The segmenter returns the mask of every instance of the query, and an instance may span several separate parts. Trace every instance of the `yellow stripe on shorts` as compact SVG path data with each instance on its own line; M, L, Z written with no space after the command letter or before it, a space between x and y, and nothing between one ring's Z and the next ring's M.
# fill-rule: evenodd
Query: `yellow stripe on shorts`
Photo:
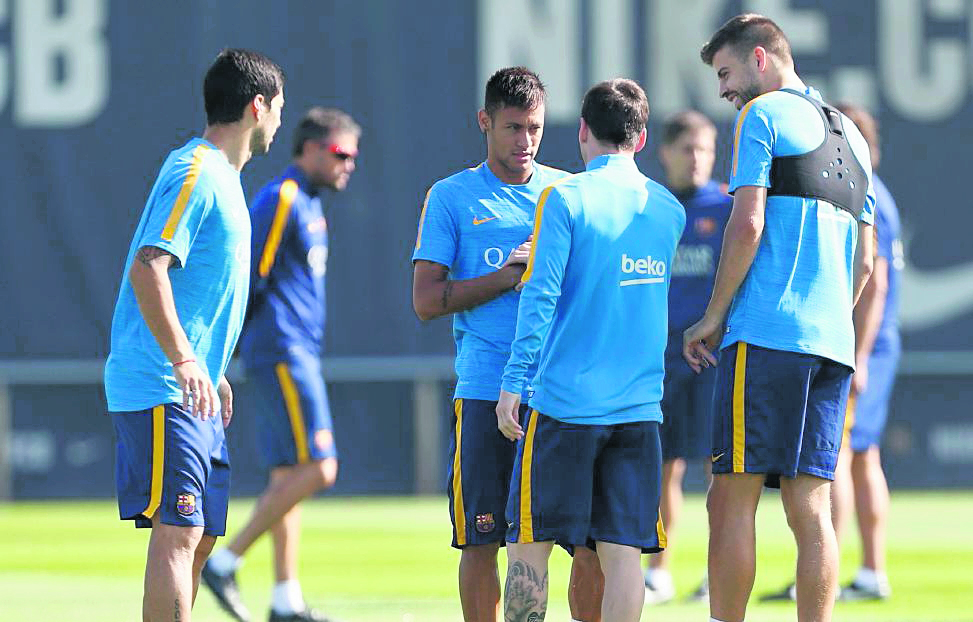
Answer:
M466 524L463 497L461 465L462 429L462 412L463 398L454 400L454 409L456 421L455 432L456 446L453 459L453 478L452 483L454 519L456 533L457 545L461 546L466 545Z

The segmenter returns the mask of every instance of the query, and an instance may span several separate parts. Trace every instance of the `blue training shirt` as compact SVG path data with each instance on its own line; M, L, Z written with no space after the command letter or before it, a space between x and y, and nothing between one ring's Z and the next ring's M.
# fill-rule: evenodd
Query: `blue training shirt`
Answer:
M732 197L725 192L725 186L711 180L703 186L684 193L673 193L686 210L686 226L676 251L671 270L671 280L669 292L669 332L674 342L678 342L678 354L681 359L682 332L702 317L708 304L715 280L716 269L720 256L724 230L732 208Z
M451 279L461 280L479 277L499 269L511 251L524 242L533 231L535 206L543 189L568 173L534 163L532 176L527 184L506 184L494 175L484 161L475 168L467 169L435 183L427 194L419 224L416 244L412 259L431 261L449 267ZM473 309L453 314L453 331L456 349L455 371L458 377L454 397L494 401L498 399L501 373L509 355L516 325L519 293L511 291Z
M128 253L112 322L111 349L105 368L105 386L109 412L142 410L166 403L182 402L182 392L173 374L172 366L142 317L128 275L135 253L143 246L154 246L171 253L179 262L168 271L177 313L200 366L216 385L225 372L240 333L246 308L250 259L250 222L239 173L213 144L196 137L169 154L160 171L147 201Z
M502 389L519 393L528 380L531 366L538 361L530 407L557 420L583 424L612 424L636 421L660 421L668 314L667 294L673 257L686 221L684 208L666 188L641 174L631 156L612 154L593 158L584 172L561 180L545 190L538 203L533 250L524 276L515 339L503 374Z
M898 322L900 273L904 266L903 245L901 239L901 226L899 212L895 201L885 184L875 175L873 181L876 192L876 206L875 223L877 242L877 255L888 261L888 283L882 321L873 345L873 353L897 351L900 347L899 320Z
M821 200L784 196L769 196L766 203L764 228L753 264L735 296L729 312L722 348L741 341L772 349L818 355L854 368L855 337L852 318L853 266L859 226L850 213ZM825 141L825 123L815 107L801 96L781 90L760 95L743 106L736 123L730 193L743 186L770 187L770 172L773 157L807 154ZM842 115L843 126L855 156L865 169L870 184L860 220L872 225L875 201L868 147L860 132L846 116ZM809 87L806 94L820 101L820 94Z
M291 360L291 354L295 349L319 357L322 351L326 313L325 278L328 255L327 222L316 190L297 166L292 165L258 192L251 208L252 233L251 304L241 343L241 355L248 366L272 364Z

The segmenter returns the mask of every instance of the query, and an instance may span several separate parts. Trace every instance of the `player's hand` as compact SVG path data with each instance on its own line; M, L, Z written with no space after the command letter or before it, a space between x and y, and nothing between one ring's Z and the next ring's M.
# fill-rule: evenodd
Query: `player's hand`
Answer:
M233 412L233 394L231 386L224 375L220 380L217 388L217 392L220 400L222 420L224 428L228 427L232 418Z
M174 367L174 375L183 392L183 408L188 409L191 400L192 404L191 414L204 420L213 414L218 402L218 397L210 379L194 360Z
M499 431L508 439L512 441L517 441L523 437L523 430L518 420L521 398L520 394L510 392L501 390L496 410Z
M856 369L852 377L851 390L851 394L856 396L861 394L866 390L869 377L869 372L867 359L865 360L860 360L856 362Z
M683 357L696 373L700 373L704 368L717 366L717 360L713 354L718 348L722 339L723 327L723 321L707 315L701 319L684 332L683 341Z
M530 235L526 241L511 251L504 263L502 267L505 267L516 264L527 265L532 247L533 235Z

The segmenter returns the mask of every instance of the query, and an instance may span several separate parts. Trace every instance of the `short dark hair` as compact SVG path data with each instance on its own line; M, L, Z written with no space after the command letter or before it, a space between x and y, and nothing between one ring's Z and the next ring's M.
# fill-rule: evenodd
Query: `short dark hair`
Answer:
M285 75L278 65L260 53L244 49L226 49L221 51L207 72L204 79L204 99L208 125L232 123L240 120L247 105L259 94L264 96L268 103L282 90Z
M316 106L311 108L304 114L295 130L294 136L293 155L298 156L303 153L304 146L307 141L319 141L325 139L335 132L341 133L346 132L360 137L361 129L350 115L338 109Z
M714 55L728 45L732 47L738 56L743 57L756 47L761 46L771 53L793 64L790 44L780 27L771 19L762 15L750 13L738 15L725 22L701 49L700 56L705 64L712 65Z
M585 94L582 106L581 117L598 140L626 149L634 147L640 134L645 128L649 113L649 105L644 91L635 81L628 79L614 79L598 83Z
M716 128L712 121L702 113L695 110L684 110L668 118L664 124L662 130L662 143L665 145L670 145L677 141L684 133L697 130L706 129L712 130L715 134Z
M495 72L486 83L485 91L484 108L491 118L500 108L509 106L527 110L531 110L544 103L546 96L545 87L536 73L522 66L501 69Z

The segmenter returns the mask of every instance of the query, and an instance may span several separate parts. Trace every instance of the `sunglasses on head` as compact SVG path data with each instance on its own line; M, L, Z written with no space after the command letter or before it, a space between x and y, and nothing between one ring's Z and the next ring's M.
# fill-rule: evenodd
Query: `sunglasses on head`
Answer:
M354 160L357 156L357 152L349 152L345 151L340 147L336 144L332 144L327 146L327 150L331 153L338 159L344 161L350 160Z

